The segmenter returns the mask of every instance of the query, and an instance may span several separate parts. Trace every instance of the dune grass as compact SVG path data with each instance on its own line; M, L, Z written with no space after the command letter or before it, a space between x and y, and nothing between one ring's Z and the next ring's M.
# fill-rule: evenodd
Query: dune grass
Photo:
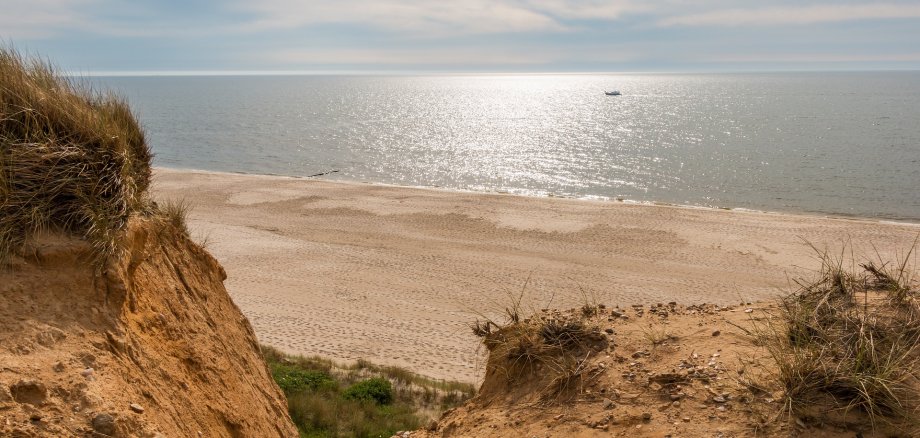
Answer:
M416 429L439 416L441 412L458 405L475 394L471 384L430 379L399 367L375 365L364 360L352 365L338 364L327 359L315 357L291 356L271 347L262 346L263 354L275 380L283 390L288 402L288 410L302 437L388 437L399 431Z
M607 347L607 339L592 320L598 313L599 305L587 303L577 311L566 314L535 314L524 317L519 300L515 300L505 311L505 321L500 323L490 319L476 320L470 325L473 334L481 338L483 345L490 351L486 372L488 381L490 375L497 375L508 385L489 389L500 392L512 388L535 387L541 404L552 404L566 401L579 392L581 388L591 377L586 374L586 365L590 357Z
M775 377L784 391L784 410L790 414L831 423L846 423L866 417L873 427L881 425L890 426L916 434L920 433L920 338L920 290L911 275L913 271L908 264L912 251L898 264L872 262L848 266L843 257L821 252L822 266L815 280L798 282L798 290L782 300L778 314L757 328L758 342L766 348L775 365Z
M49 62L23 57L13 49L0 47L0 262L4 261L33 234L51 230L80 235L91 243L96 260L101 262L118 252L118 239L130 216L153 208L146 195L151 178L151 154L146 143L144 133L126 102L113 94L97 92L85 85L61 76Z

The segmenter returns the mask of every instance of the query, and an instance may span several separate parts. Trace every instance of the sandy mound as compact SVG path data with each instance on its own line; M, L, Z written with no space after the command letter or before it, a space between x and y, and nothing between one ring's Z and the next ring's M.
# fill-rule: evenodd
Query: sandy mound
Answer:
M791 415L783 410L782 389L770 383L771 367L767 352L753 344L747 329L776 311L775 305L746 303L735 306L661 304L644 306L586 308L565 312L546 310L527 320L498 327L479 326L481 330L491 330L484 343L490 352L486 376L478 395L465 405L447 412L425 430L401 433L400 437L464 437L468 436L571 437L615 436L648 437L681 437L898 436L898 431L882 428L873 432L869 421L856 414L851 421L832 424L814 417ZM558 345L565 345L566 355L553 348L551 338ZM583 312L597 312L586 317Z
M215 259L169 225L151 220L133 219L126 231L124 256L111 259L99 275L89 262L92 248L85 241L57 236L35 238L13 257L11 269L0 273L0 436L233 436L296 436L282 394L272 380L260 354L254 331L223 288L224 270Z

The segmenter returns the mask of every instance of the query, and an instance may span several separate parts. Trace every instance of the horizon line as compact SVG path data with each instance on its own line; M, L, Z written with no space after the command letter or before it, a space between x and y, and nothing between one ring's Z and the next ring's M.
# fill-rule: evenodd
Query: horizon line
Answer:
M918 72L920 68L877 68L823 69L792 68L788 69L731 69L715 70L711 69L659 70L585 71L454 71L432 70L136 70L105 70L81 72L77 71L64 71L61 76L72 77L185 77L228 76L418 76L422 75L439 76L497 76L501 75L536 76L571 75L616 75L639 74L715 74L760 73L840 73L879 72Z

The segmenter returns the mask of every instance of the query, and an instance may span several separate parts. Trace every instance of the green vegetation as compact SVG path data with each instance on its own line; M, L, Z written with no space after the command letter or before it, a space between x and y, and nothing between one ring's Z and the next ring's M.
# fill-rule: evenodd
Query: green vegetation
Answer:
M274 379L284 392L288 402L288 410L302 437L389 437L398 431L416 429L446 410L459 404L474 395L474 387L468 384L430 379L398 367L378 366L365 361L349 366L337 364L329 360L315 357L289 356L271 347L263 346L263 352Z
M338 384L330 375L323 371L311 370L306 370L298 366L276 363L271 367L273 379L285 393L296 393L308 391L315 392L336 389Z
M823 422L851 422L854 415L867 417L873 426L884 424L912 435L920 433L920 327L920 292L908 266L910 251L900 264L866 263L845 268L844 256L834 257L822 252L823 265L816 280L799 282L799 290L782 300L778 315L757 327L758 342L766 348L775 363L777 380L784 390L786 412L805 418L814 418Z
M393 390L390 381L384 378L378 377L360 381L352 385L342 393L343 397L350 400L356 400L373 401L381 405L388 405L392 403L393 399Z
M101 262L118 251L118 239L131 214L151 211L154 205L146 198L151 176L150 155L143 132L126 102L113 95L99 92L59 75L48 62L24 58L12 49L0 47L0 265L9 260L10 255L32 235L48 230L61 231L80 235L92 244L96 261Z

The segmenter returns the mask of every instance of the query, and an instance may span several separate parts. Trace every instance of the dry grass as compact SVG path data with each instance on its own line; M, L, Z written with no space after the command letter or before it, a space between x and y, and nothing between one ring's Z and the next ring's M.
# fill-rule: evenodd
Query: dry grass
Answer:
M654 347L673 341L680 339L665 326L660 324L649 324L642 332L645 339Z
M766 347L776 366L776 378L785 392L785 410L790 414L818 418L825 422L851 422L863 415L874 427L883 424L920 434L920 382L918 374L920 370L920 294L908 263L911 252L899 264L867 263L846 267L843 254L836 256L821 252L822 267L815 280L798 282L799 289L781 301L780 312L757 329L759 343Z
M187 218L190 211L190 204L183 199L181 199L176 201L168 200L164 202L160 209L164 216L166 221L176 229L186 235L190 235L187 223ZM205 243L200 245L204 247Z
M150 154L142 130L127 104L116 96L97 92L59 75L49 63L23 57L10 48L0 48L0 262L4 261L33 234L45 230L57 230L80 235L92 244L97 261L103 261L117 252L119 236L132 214L148 211L152 208L146 196L151 177Z
M535 315L524 319L516 310L507 313L507 321L503 324L487 321L476 320L471 326L473 333L482 338L483 345L489 350L489 359L486 372L487 376L498 374L506 383L521 387L532 384L538 386L537 391L543 403L553 403L568 399L579 392L585 381L588 359L597 352L607 348L607 340L596 325L591 323L591 318L596 312L576 312L566 315Z

